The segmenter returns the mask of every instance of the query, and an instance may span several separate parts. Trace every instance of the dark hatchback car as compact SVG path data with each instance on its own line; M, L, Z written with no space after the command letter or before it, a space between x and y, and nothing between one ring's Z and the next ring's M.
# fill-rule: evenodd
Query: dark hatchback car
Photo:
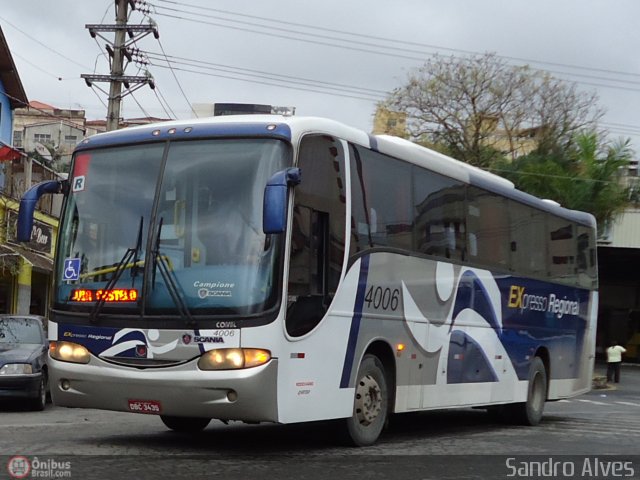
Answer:
M28 402L27 406L33 410L41 410L45 408L48 393L47 358L48 342L44 329L45 321L44 317L33 315L10 315L0 315L0 399L24 399Z

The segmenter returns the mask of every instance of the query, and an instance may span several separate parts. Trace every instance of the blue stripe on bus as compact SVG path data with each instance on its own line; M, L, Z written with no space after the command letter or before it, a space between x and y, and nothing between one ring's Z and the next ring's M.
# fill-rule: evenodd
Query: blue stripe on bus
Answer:
M473 271L465 271L459 282L452 317L451 331L454 327L455 320L461 311L468 308L474 311L487 321L500 337L502 329L489 294L480 278Z
M355 353L363 307L365 298L369 264L369 256L362 256L361 261L358 286L354 308L354 313L352 320L347 347L340 386L340 388L348 388L354 361Z
M203 343L199 343L198 347L199 345L200 354L204 354L205 352L206 351ZM195 336L199 336L201 335L200 330L201 329L194 329L194 332Z

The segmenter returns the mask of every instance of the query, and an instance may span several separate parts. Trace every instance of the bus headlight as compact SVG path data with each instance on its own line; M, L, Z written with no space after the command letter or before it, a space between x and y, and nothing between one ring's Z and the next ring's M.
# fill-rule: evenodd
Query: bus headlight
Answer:
M271 358L270 351L261 349L247 348L231 348L229 349L217 349L209 351L202 355L198 362L198 367L202 370L224 370L248 368L259 366L268 362Z
M49 353L52 359L68 362L85 364L89 363L90 355L89 351L83 346L75 343L63 341L57 342L52 340L49 344Z

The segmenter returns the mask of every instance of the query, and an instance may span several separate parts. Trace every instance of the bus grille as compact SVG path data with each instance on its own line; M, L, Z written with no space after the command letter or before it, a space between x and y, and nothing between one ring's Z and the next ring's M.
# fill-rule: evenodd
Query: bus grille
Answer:
M136 358L108 357L100 357L108 362L126 366L141 368L155 368L179 365L187 362L189 360L162 360L158 359Z

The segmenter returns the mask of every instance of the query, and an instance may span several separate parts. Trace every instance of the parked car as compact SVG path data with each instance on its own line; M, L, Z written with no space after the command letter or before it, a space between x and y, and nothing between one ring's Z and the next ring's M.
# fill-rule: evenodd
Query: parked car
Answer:
M0 316L0 398L22 398L26 399L30 408L34 410L41 410L45 408L48 392L47 357L48 344L44 326L47 322L43 317L35 315L19 315L5 314Z

